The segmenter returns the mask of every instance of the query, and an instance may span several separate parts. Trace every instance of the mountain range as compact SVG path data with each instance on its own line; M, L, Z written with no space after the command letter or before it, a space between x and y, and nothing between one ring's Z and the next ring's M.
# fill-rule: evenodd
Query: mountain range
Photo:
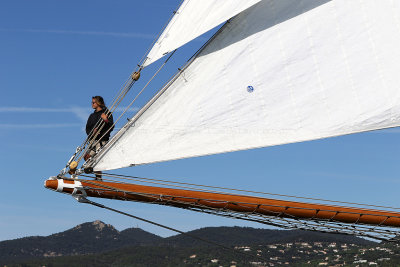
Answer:
M64 256L69 256L84 255L107 252L130 247L156 247L160 248L165 247L185 248L190 247L209 247L209 244L197 239L181 234L165 238L153 234L145 231L139 228L131 228L121 231L116 230L112 225L106 224L100 221L94 221L81 224L71 229L58 233L47 236L34 236L4 241L0 242L0 264L4 264L34 259ZM361 245L369 245L374 244L374 242L351 236L332 234L328 234L297 230L281 230L259 229L244 227L209 227L187 232L191 235L223 245L228 246L242 246L251 244L254 245L260 244L264 245L276 243L301 242L334 242L339 244L349 243Z

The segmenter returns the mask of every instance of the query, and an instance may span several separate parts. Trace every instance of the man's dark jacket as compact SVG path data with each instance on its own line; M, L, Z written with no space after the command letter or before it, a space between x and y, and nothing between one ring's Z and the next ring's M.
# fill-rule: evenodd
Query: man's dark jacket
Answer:
M96 136L96 140L98 140L101 138L101 142L102 141L108 141L110 136L111 131L114 129L113 122L113 118L112 114L108 114L108 121L106 124L104 121L101 117L102 112L106 114L107 110L108 112L107 108L103 108L102 110L98 111L94 111L89 117L87 121L86 128L86 132L88 136L96 125L97 130L98 129L103 125L104 125L101 130L99 134ZM100 137L104 135L103 139Z

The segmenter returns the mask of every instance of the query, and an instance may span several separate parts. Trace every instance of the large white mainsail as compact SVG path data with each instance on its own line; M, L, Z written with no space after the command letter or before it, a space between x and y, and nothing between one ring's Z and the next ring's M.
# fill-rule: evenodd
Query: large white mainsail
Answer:
M175 14L148 54L143 66L147 66L153 62L206 32L215 27L251 6L261 1L262 0L215 0L185 0L181 5Z
M93 164L94 170L104 170L168 160L310 140L396 126L400 124L400 2L391 0L366 0L362 1L334 0L264 0L238 15L228 23L182 72L147 105L141 114L133 119L134 124L116 135L98 156Z

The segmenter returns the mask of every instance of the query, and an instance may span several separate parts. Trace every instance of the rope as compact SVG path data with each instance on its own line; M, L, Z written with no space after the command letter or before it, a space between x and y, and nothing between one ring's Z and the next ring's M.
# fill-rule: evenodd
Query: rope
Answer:
M91 147L95 147L94 143L97 137L105 125L105 122L100 118L95 125L91 130L86 138L79 148L81 148L80 153L79 153L73 157L73 161L75 158L78 164ZM121 102L122 100L129 91L135 82L131 77L130 79L129 79L125 82L124 87L121 88L116 97L114 97L111 107L105 113L107 117L115 111L115 110ZM96 128L97 132L94 132ZM107 131L105 134L109 133ZM114 123L113 126L115 125ZM79 157L77 156L80 155Z
M96 140L96 138L99 134L106 124L101 118L100 118L89 134L86 140L90 139L89 144L83 152L81 156L78 161L78 163L91 147L95 147L100 140L114 127L116 123L113 123L113 124L99 139L95 144L93 144ZM119 105L125 97L128 92L129 92L133 85L136 81L132 78L133 72L130 77L126 82L123 87L114 99L110 108L109 110L108 108L105 114L107 117L114 112ZM96 133L94 133L94 129L98 129Z
M94 129L98 128L104 120L99 120L92 129L89 133L87 137L82 144L78 147L80 149L73 156L67 164L66 168L70 167L68 165L71 161L75 160L79 163L82 158L87 152L88 148L91 147L91 144L96 137L97 135L94 136ZM107 110L106 115L113 114L111 113L115 110L121 101L122 100L121 97L123 95L125 96L127 92L131 89L132 86L135 81L132 80L132 76L134 72L139 70L136 69L130 76L129 78L121 88L117 94L113 99L111 103L112 103L111 107ZM121 99L117 104L117 99ZM80 155L81 155L77 160L75 159ZM101 126L101 129L97 132L100 132L102 128ZM85 146L89 143L87 147Z
M96 138L100 133L106 124L101 117L95 126L89 134L87 138L87 140L91 139L90 140L88 145L79 158L78 163L91 147L95 147L106 134L108 134L111 129L115 126L116 122L114 122L112 126L96 141ZM115 111L115 110L132 87L135 82L132 78L130 83L127 84L125 89L121 91L119 95L115 101L112 105L111 110L108 109L106 112L107 117ZM96 133L94 133L94 129L97 129Z
M91 201L92 200L85 199L83 203L86 203L94 206L112 211L132 218L151 224L155 225L159 227L173 231L192 238L195 239L199 240L203 242L217 246L227 250L233 251L234 253L238 253L247 257L255 257L261 258L266 261L269 261L265 258L261 257L261 256L243 252L239 250L236 250L232 248L216 242L196 236L168 226L152 221L131 214L115 209L111 208L99 203Z

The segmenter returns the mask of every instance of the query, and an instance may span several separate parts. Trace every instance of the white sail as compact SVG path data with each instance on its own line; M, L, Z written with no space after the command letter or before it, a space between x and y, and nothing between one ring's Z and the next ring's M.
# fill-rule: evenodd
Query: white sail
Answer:
M180 7L150 51L143 66L146 66L178 48L215 27L239 13L260 1L261 0L185 0Z
M143 114L134 118L135 123L126 131L120 132L98 156L94 165L94 170L103 170L176 159L310 140L397 126L400 122L400 2L391 0L366 0L362 1L336 0L264 0L241 13L228 23L181 74L146 106Z

